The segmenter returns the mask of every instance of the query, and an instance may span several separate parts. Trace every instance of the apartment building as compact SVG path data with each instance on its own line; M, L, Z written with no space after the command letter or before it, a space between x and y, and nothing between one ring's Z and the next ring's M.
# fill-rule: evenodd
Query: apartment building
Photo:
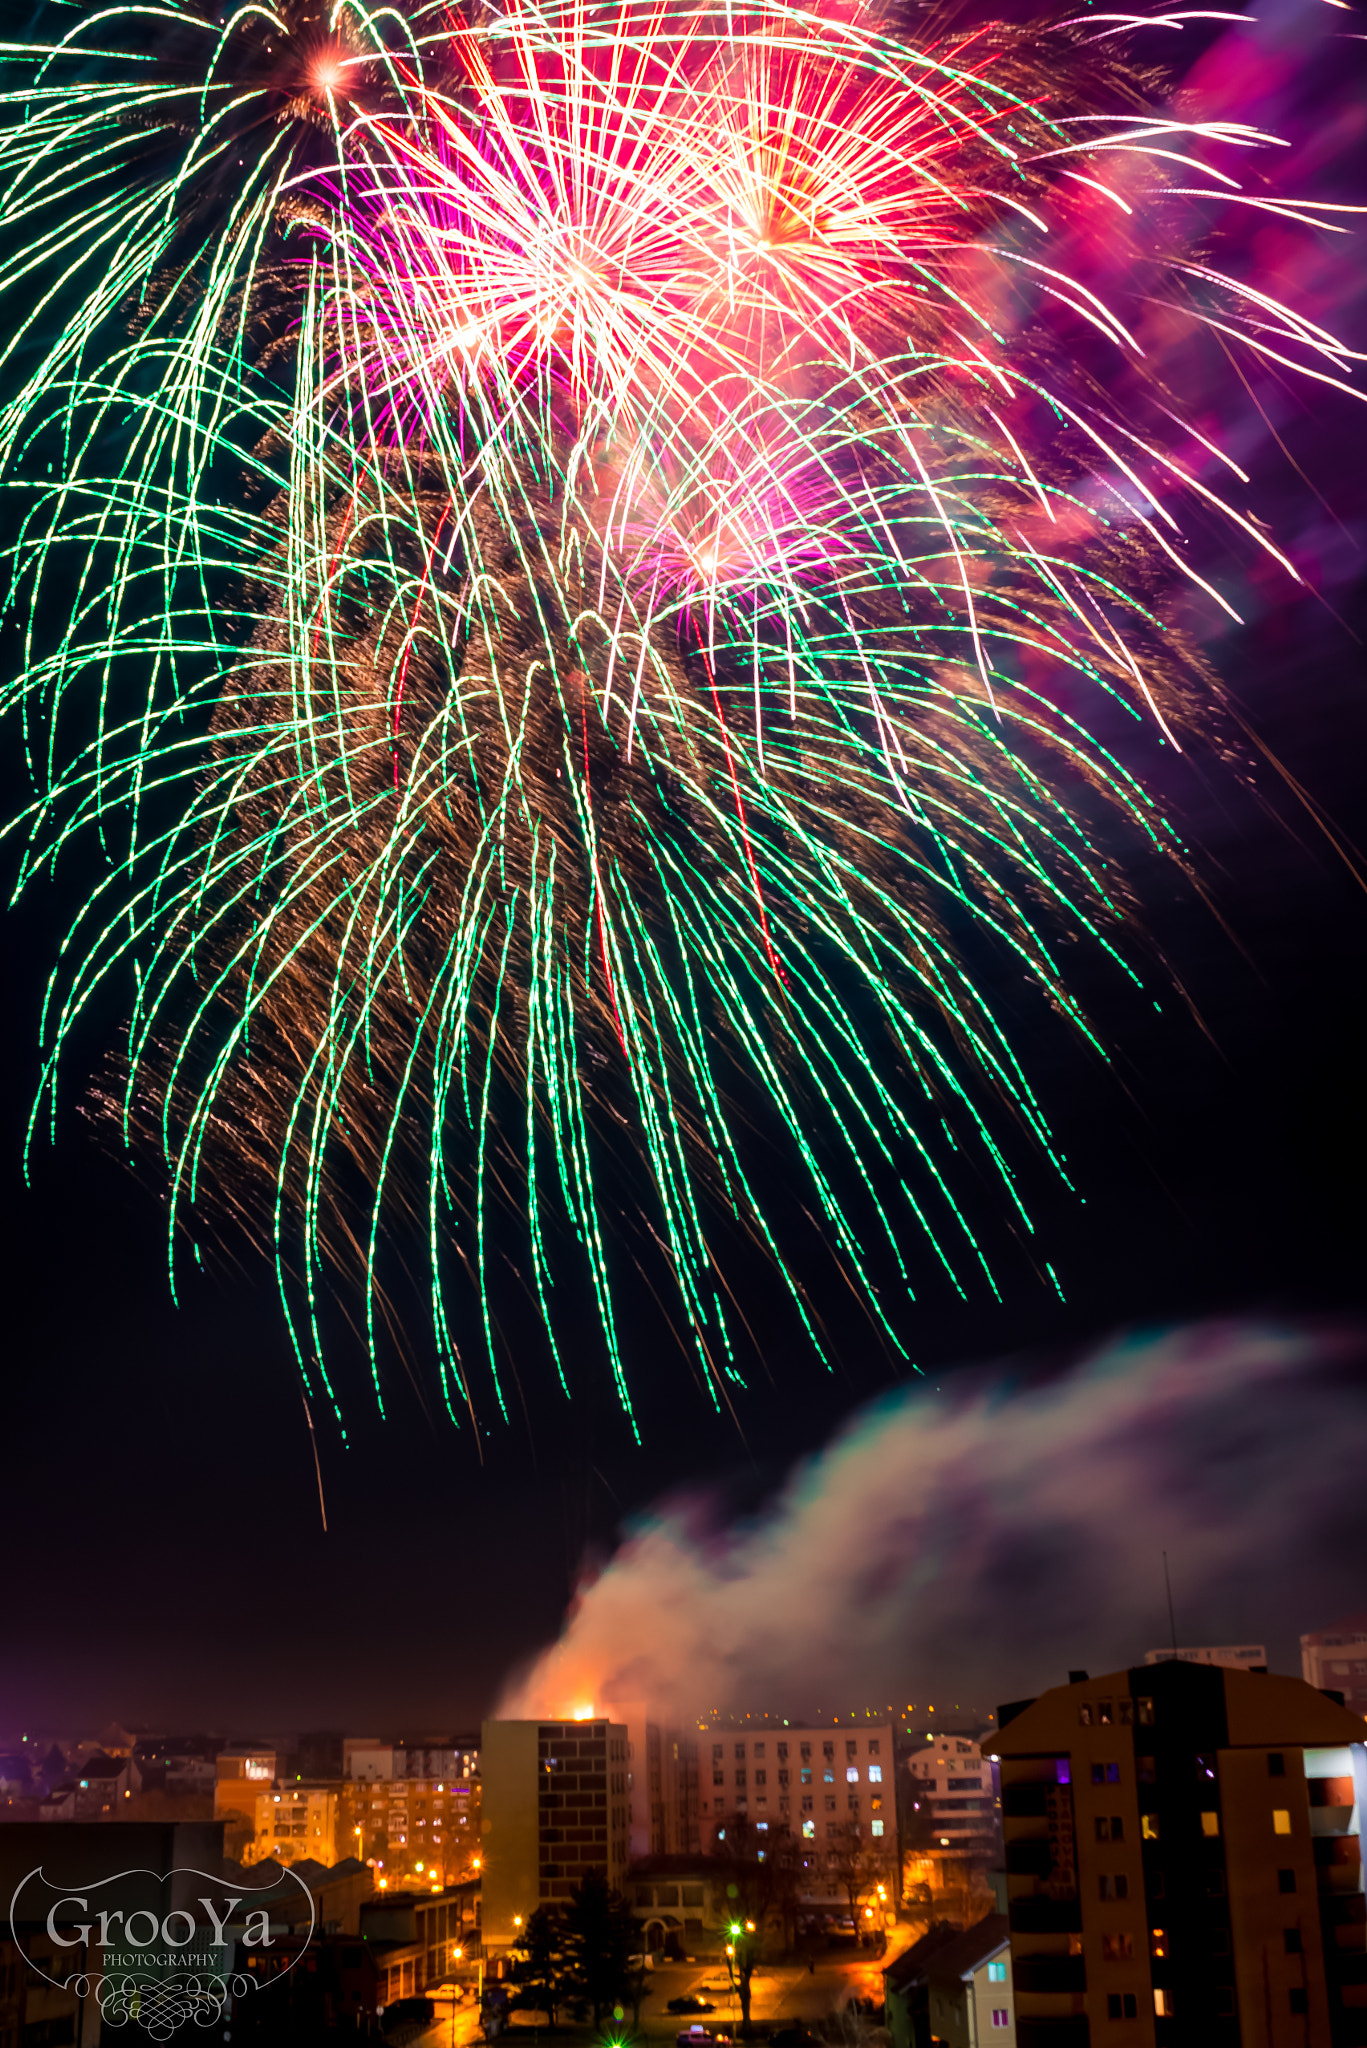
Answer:
M1367 1631L1341 1629L1301 1635L1302 1675L1306 1683L1318 1688L1335 1690L1341 1693L1345 1704L1362 1717L1367 1717Z
M931 1737L904 1758L909 1786L900 1788L918 1819L916 1836L928 1857L961 1859L995 1842L999 1808L994 1764L977 1741L958 1735Z
M757 1824L783 1825L807 1842L841 1837L851 1824L857 1824L871 1847L881 1845L890 1862L896 1864L898 1837L895 1792L895 1736L892 1722L856 1727L772 1728L758 1734L719 1726L703 1732L698 1739L699 1803L704 1831L722 1815L740 1812Z
M1037 1699L1001 1707L998 1732L1012 1969L1019 2048L1339 2048L1367 2041L1367 1946L1359 1836L1367 1770L1363 1720L1299 1679L1169 1660L1093 1679L1082 1673Z
M481 1739L482 1934L486 1956L513 1947L527 1919L543 1903L565 1899L590 1868L602 1870L612 1885L621 1887L626 1877L631 1813L626 1726L600 1718L562 1722L487 1721Z

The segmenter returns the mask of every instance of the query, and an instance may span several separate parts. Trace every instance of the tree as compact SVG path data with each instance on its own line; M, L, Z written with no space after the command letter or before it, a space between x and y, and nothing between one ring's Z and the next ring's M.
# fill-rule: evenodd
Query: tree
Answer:
M567 1950L567 1935L563 1912L554 1906L543 1906L530 1916L519 1944L513 1974L518 1989L514 2003L518 2008L546 2013L549 2032L556 2032L557 2011L571 1991L571 1968Z
M742 2034L751 2032L751 1979L767 1945L789 1946L796 1907L798 1864L798 1847L786 1826L761 1830L747 1816L733 1814L717 1825L711 1852L723 1871L727 1910L723 1928L728 1965L741 2013Z
M827 1867L846 1895L852 1919L858 1933L861 1906L864 1899L880 1885L886 1888L889 1868L885 1857L866 1842L862 1828L856 1821L845 1824L831 1839L827 1852Z
M623 1895L610 1885L603 1872L591 1869L574 1889L562 1923L571 1992L591 2004L594 2028L601 2026L604 2011L631 1995L629 1959L639 1940L638 1926Z

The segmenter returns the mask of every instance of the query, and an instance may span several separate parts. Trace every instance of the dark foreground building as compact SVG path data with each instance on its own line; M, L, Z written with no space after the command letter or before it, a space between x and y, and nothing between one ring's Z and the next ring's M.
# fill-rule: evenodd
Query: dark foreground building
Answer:
M1331 2048L1367 2045L1367 1932L1359 1835L1367 1778L1366 1725L1337 1699L1289 1677L1174 1662L1087 1678L999 1709L999 1743L1015 2020L1020 2048Z

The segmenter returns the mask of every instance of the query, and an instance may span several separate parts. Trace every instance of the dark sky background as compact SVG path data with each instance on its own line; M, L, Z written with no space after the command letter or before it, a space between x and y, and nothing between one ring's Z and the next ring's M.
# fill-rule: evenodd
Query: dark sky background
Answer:
M863 1322L835 1314L836 1369L826 1374L782 1335L731 1418L714 1418L644 1320L634 1363L645 1447L635 1448L600 1369L568 1407L529 1358L527 1410L481 1446L437 1419L395 1366L383 1424L358 1394L349 1402L350 1446L320 1438L329 1527L324 1535L304 1414L269 1273L193 1278L172 1307L157 1203L100 1151L71 1107L25 1189L19 1151L33 1086L41 985L68 898L61 885L30 894L7 918L0 1182L4 1192L4 1390L0 1418L0 1551L6 1563L0 1738L32 1728L73 1733L106 1721L275 1732L307 1725L432 1732L476 1721L510 1666L553 1636L584 1558L607 1552L623 1519L680 1485L707 1481L739 1512L756 1504L790 1464L891 1379L892 1365ZM1109 1071L1059 1031L1041 1030L1033 1071L1075 1175L1076 1196L1040 1176L1032 1192L1042 1249L1061 1275L1066 1304L1009 1260L1004 1304L927 1294L907 1335L926 1371L1026 1352L1058 1355L1118 1328L1227 1312L1363 1315L1367 895L1351 862L1268 764L1251 787L1207 760L1166 764L1213 910L1169 871L1141 877L1149 928L1202 1016L1203 1030L1178 1001L1121 1003L1099 977L1090 994L1116 1048ZM1336 541L1329 605L1268 583L1251 624L1211 649L1247 718L1347 848L1367 846L1366 579ZM1360 408L1318 397L1285 429L1290 452L1353 536L1367 529L1367 441ZM1270 450L1259 504L1297 530L1326 523L1306 484ZM1307 1628L1331 1623L1309 1582L1263 1619L1288 1644L1291 1601ZM1182 1633L1199 1642L1223 1617L1193 1614ZM749 1306L762 1317L766 1291L756 1275Z

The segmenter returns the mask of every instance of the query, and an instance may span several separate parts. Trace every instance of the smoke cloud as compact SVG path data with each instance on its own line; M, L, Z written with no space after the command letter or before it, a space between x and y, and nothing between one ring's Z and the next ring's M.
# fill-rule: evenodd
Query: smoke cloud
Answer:
M539 1716L642 1699L678 1722L714 1710L797 1715L936 1701L986 1707L1063 1680L1068 1665L1118 1669L1169 1637L1161 1552L1169 1552L1180 1642L1271 1641L1288 1669L1298 1631L1329 1625L1362 1599L1367 1399L1360 1334L1221 1322L1110 1343L1060 1372L1007 1366L957 1373L941 1387L921 1386L862 1411L825 1450L797 1469L759 1516L727 1528L706 1496L674 1498L636 1524L600 1575L581 1586L560 1638L505 1695L500 1713Z

